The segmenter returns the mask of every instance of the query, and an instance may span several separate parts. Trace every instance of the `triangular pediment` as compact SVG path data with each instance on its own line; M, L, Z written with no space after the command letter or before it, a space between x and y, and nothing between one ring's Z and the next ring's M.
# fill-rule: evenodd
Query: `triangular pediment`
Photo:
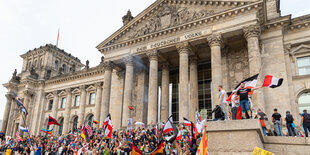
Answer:
M291 55L296 55L300 54L309 53L310 49L310 46L308 45L301 44L300 46L299 46L295 49L290 52Z
M158 0L139 14L133 19L97 46L98 51L104 48L115 44L119 44L123 43L125 45L127 41L133 40L168 29L171 29L171 31L175 31L179 27L187 23L199 20L230 10L248 5L255 2L259 2L262 0L197 0Z

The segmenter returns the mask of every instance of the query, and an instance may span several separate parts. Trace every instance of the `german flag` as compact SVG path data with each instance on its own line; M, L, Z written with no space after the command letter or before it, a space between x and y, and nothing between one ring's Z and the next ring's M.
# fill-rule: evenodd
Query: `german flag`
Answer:
M161 141L157 148L152 152L151 151L150 155L154 155L158 153L161 154L163 154L163 141Z
M154 155L158 153L161 154L163 154L163 141L161 141L157 148L153 151L149 153L144 153L133 144L135 143L132 143L132 149L133 155Z
M142 151L135 146L133 142L132 145L132 149L133 155L143 155Z
M87 141L88 143L90 141L87 130L85 127L85 125L83 128L81 137Z
M93 120L93 123L98 124L99 122L97 120Z

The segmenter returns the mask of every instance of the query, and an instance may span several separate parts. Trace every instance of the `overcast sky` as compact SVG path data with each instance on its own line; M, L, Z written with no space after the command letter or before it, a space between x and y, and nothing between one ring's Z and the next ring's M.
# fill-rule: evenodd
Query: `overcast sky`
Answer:
M122 21L121 17L130 9L134 17L156 0L0 0L0 50L1 54L0 59L0 69L1 73L0 80L0 84L4 84L9 81L15 68L20 72L22 65L22 58L19 56L30 50L42 46L48 43L55 44L56 42L58 28L60 28L60 36L59 47L69 53L80 58L83 63L87 60L90 60L90 67L97 65L100 61L101 54L94 47L122 26ZM281 5L282 15L286 15L290 14L294 17L310 14L310 0L281 0ZM0 120L2 119L6 102L5 94L7 89L0 85Z

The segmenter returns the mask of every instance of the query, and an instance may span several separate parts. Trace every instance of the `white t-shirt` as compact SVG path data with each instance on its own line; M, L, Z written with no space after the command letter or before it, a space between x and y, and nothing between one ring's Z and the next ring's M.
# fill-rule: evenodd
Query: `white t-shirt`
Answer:
M238 102L239 104L238 100L235 100L235 99L237 95L232 95L231 99L232 107L239 107L235 105L237 104Z
M219 100L221 100L222 93L223 94L223 98L222 103L226 103L227 94L226 93L224 89L223 89L220 91Z

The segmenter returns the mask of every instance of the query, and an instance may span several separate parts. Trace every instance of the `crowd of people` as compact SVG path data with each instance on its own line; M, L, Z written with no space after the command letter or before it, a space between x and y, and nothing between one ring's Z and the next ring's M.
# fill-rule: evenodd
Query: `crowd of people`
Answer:
M304 137L301 131L304 131L305 136L308 137L308 133L310 130L310 115L305 108L302 114L300 114L301 119L299 130L295 126L295 120L293 116L290 111L286 111L286 116L285 114L284 120L282 116L275 107L274 112L271 117L272 118L273 128L269 125L269 129L267 128L266 121L268 121L268 117L261 109L257 109L257 111L253 108L253 104L251 100L251 92L262 87L246 88L244 83L241 83L239 90L233 90L231 96L227 98L227 94L222 85L217 86L220 93L219 98L219 104L213 109L212 113L215 113L213 121L224 120L238 120L238 107L241 112L240 119L253 119L251 118L259 119L261 123L263 134L266 136L287 136ZM288 132L284 135L282 127L286 127Z
M98 154L111 155L128 155L133 154L132 149L134 145L146 154L152 152L158 147L159 137L154 128L147 129L143 128L137 128L133 130L124 130L114 131L111 140L103 134L102 130L97 130L93 127L93 134L90 138L89 142L82 138L79 129L66 135L57 135L59 136L45 134L38 136L25 136L22 140L18 140L11 138L7 138L1 137L0 151L9 155L14 153L16 155L22 154L37 155L70 155L77 154L94 155ZM195 154L202 135L198 135L196 139L193 139L190 129L180 124L179 126L179 130L182 134L182 138L177 142L170 143L170 142L163 140L163 154L172 155L178 154L183 155ZM165 136L170 136L169 134Z
M6 153L8 155L12 154L47 155L70 155L77 154L94 155L98 154L109 155L132 155L135 147L146 155L158 149L159 145L162 147L162 153L158 153L156 154L177 155L183 155L196 154L197 149L202 137L201 133L197 134L193 134L193 126L187 126L180 123L178 126L178 136L180 132L181 138L177 140L169 141L167 137L170 137L175 134L174 131L163 134L159 134L162 129L158 126L159 125L147 128L137 127L136 129L128 130L115 130L111 137L107 137L102 129L97 129L93 127L91 131L93 133L88 139L82 138L82 127L74 129L67 134L63 135L55 135L43 134L36 136L31 136L24 132L24 138L19 139L7 137L1 131L0 136L0 152ZM241 83L239 90L234 90L230 96L228 97L222 86L217 87L220 93L219 98L219 104L213 109L214 117L213 121L226 120L249 119L259 119L261 123L263 134L266 136L287 136L304 137L301 131L303 130L307 138L308 136L308 129L310 132L310 115L305 109L301 115L300 130L296 129L293 115L287 110L284 119L277 109L275 109L271 117L272 125L268 126L266 122L268 116L260 109L254 110L251 100L251 92L256 89L260 89L262 87L250 88L245 88L244 83ZM284 134L282 127L287 127L287 134Z

